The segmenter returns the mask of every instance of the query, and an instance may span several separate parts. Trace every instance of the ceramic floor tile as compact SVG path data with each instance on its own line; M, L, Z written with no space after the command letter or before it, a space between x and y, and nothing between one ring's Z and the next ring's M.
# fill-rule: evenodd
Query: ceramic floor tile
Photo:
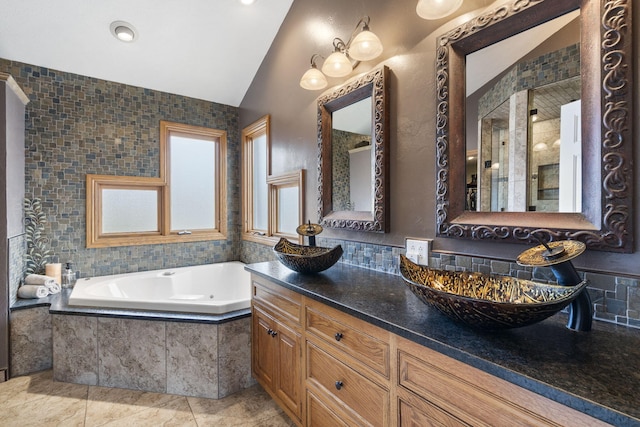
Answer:
M18 377L0 385L0 426L40 427L57 426L84 426L86 407L87 386L55 382L51 379L52 371L46 371L45 373L27 377ZM15 394L11 394L10 390L14 390Z
M99 426L116 427L120 426L127 427L165 426L188 427L218 426L231 427L293 427L293 423L261 387L257 385L219 400L196 398L126 389L82 385L53 381L53 371L49 370L15 378L0 384L0 427L95 427Z
M6 382L0 384L0 407L3 411L11 408L15 406L20 407L27 407L30 405L35 405L40 406L43 399L57 397L75 399L86 399L88 388L87 386L75 384L52 381L52 370L46 370L32 375L13 378Z
M257 385L219 400L204 399L191 397L187 398L198 425L231 427L240 426L254 426L285 427L294 426L293 422L282 411L271 398L260 386Z
M104 414L106 422L102 422L96 417L90 420L87 416L86 426L123 427L157 427L161 426L166 427L198 427L190 408L186 398L178 396L173 396L174 398L161 404L148 407L140 406L140 410L128 416L120 416L116 419L108 419L113 415L108 411Z
M87 425L95 426L104 425L116 420L133 416L154 407L161 407L168 404L173 401L182 399L186 405L186 398L180 396L126 389L92 386L89 389L87 407Z

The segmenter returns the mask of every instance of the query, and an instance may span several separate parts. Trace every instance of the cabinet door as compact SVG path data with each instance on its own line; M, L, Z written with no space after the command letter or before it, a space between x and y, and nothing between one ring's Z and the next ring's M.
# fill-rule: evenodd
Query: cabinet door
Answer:
M275 323L273 319L260 310L254 307L253 314L253 344L252 358L253 372L257 379L261 381L263 386L272 390L274 389L274 380L276 372L276 361L277 353L276 340L274 340L272 335L275 329Z
M293 330L288 328L282 324L278 324L274 338L277 348L277 363L278 367L277 372L277 377L276 392L278 396L289 409L299 417L301 414L301 376L300 372L301 368L301 335Z

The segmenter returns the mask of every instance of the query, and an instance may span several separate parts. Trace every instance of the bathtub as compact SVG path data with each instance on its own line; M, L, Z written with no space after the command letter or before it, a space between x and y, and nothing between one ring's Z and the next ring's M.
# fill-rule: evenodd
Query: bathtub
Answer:
M219 314L250 308L251 292L250 273L244 270L244 264L240 262L226 262L198 266L184 267L79 279L71 292L68 303L69 306L84 306L106 308L179 312Z

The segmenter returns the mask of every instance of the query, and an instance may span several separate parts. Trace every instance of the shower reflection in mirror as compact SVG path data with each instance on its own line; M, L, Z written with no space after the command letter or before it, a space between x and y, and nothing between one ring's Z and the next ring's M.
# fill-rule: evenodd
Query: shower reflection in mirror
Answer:
M466 209L484 212L515 212L534 211L557 212L582 212L581 141L580 135L581 93L579 31L560 31L575 24L577 12L544 24L552 26L550 36L503 71L495 71L493 77L489 76L486 83L467 82L473 93L467 92L468 111L477 111L477 123L468 122L469 136L467 140L467 194ZM497 48L490 46L468 56L472 64L476 55L486 58L490 53L482 51ZM469 79L478 79L473 73L467 73ZM474 138L480 143L473 147Z

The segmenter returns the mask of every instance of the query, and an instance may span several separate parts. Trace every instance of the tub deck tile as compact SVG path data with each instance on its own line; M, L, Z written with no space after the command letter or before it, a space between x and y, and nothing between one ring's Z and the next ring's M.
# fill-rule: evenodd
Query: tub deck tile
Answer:
M176 323L166 322L167 334L167 393L217 399L219 394L218 387L218 325Z
M98 385L98 347L97 332L98 322L96 317L76 316L52 315L53 341L53 357L55 361L53 372L55 380L80 384L93 385Z
M98 361L99 385L104 386L126 388L156 392L166 392L166 361L165 342L166 332L165 323L142 320L111 318L98 318Z

